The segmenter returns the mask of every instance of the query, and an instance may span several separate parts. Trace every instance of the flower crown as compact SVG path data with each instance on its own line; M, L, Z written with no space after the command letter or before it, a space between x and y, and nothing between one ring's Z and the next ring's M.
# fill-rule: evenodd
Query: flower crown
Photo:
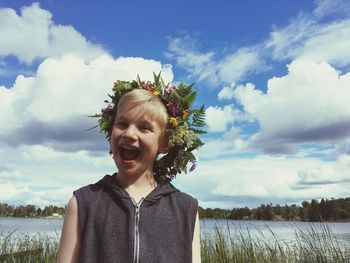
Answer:
M98 124L92 128L99 127L101 132L105 133L108 141L111 145L111 134L113 127L119 101L122 96L133 89L143 89L148 91L161 100L165 106L168 114L168 122L166 128L166 133L170 147L168 153L159 158L154 162L153 171L155 178L159 183L166 182L170 182L178 173L187 172L187 166L189 162L192 164L189 171L193 171L197 165L196 158L192 152L196 149L204 144L196 134L202 134L207 132L198 128L205 126L205 115L204 104L198 109L192 109L191 107L196 97L196 91L192 91L193 84L187 86L182 83L177 86L175 85L165 84L159 75L154 74L154 82L146 81L141 81L139 77L135 80L131 82L118 80L114 83L113 91L113 95L109 95L111 101L105 100L107 107L101 110L101 113L90 117L99 117Z

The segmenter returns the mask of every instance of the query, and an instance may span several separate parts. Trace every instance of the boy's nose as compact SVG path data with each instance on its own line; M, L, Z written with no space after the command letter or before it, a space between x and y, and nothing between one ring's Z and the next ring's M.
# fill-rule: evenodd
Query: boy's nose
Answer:
M136 139L137 133L137 128L132 125L128 126L127 130L126 128L123 134L123 136L127 138Z

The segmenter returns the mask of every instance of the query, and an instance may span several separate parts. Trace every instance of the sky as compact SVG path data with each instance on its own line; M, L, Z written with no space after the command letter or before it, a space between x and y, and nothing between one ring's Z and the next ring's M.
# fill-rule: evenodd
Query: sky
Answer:
M72 195L72 191L90 183L95 183L105 175L114 173L116 168L108 150L108 143L98 129L86 131L96 124L96 119L86 117L100 112L115 79L132 80L138 75L144 80L152 80L153 72L161 72L165 82L194 84L198 89L196 107L205 104L208 133L201 137L205 144L196 154L198 161L198 168L192 173L178 175L172 184L197 198L200 206L213 208L256 207L264 203L281 204L300 204L303 200L350 197L350 2L346 0L284 0L211 1L182 0L122 1L118 0L88 1L48 0L42 1L0 0L0 202L17 205L33 204L42 207L48 205L64 206Z

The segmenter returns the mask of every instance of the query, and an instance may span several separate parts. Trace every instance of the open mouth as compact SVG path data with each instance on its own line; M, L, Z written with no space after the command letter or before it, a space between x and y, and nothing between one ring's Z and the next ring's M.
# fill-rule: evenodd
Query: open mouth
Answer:
M140 150L136 147L124 145L123 145L119 147L119 153L122 159L129 161L131 160L135 160L140 154Z

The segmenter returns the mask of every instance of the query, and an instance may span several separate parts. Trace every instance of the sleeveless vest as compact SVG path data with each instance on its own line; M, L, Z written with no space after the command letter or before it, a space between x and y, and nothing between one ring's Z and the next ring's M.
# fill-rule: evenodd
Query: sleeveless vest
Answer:
M183 263L192 262L192 241L198 203L193 197L181 192L169 183L157 186L150 194L138 203L134 202L127 193L118 183L115 176L107 175L97 183L86 186L74 191L78 204L81 245L79 262L90 263L90 262L107 263Z

